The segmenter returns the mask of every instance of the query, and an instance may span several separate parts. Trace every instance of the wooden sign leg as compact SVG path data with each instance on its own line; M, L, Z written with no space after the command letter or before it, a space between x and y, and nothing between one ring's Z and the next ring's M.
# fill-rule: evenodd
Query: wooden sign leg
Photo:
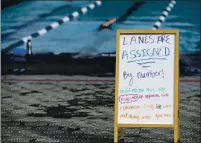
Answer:
M178 143L180 143L180 126L178 121Z
M122 128L120 128L120 140L121 142L119 143L124 143L124 129Z
M178 128L176 127L174 127L174 143L178 143L179 139L179 135Z
M120 138L123 139L124 139L124 132L123 128L120 128Z
M116 124L114 124L114 143L118 143L118 125Z
M178 143L180 143L180 127L179 116L178 119Z
M179 119L178 117L174 126L174 143L179 143Z

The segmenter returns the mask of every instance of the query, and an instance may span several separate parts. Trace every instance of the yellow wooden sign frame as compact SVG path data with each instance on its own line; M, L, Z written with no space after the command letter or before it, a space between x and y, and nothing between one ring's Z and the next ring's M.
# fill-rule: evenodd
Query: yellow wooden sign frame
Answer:
M114 117L114 143L118 143L118 130L120 127L120 138L123 139L124 137L124 133L123 128L138 127L143 127L152 128L150 127L157 128L174 128L174 143L180 142L179 141L179 31L177 30L117 30L116 37L116 63L115 90L115 107L114 112L115 110ZM174 123L172 124L118 124L118 111L119 83L119 60L120 55L119 51L120 47L120 35L122 34L175 34L175 58L174 69L175 71L174 80Z

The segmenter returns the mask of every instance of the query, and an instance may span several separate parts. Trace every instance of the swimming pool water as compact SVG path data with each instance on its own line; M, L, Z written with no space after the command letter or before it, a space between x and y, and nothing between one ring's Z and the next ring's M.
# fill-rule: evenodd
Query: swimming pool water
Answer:
M78 19L65 24L53 30L42 36L32 40L33 50L34 53L39 52L52 52L56 53L65 52L72 52L91 53L96 52L100 53L111 52L115 52L116 46L116 29L151 29L155 22L169 3L171 1L148 1L143 5L123 22L113 25L111 30L97 31L97 28L105 21L114 17L118 18L134 3L131 1L103 1L102 5L87 13L78 17ZM89 1L74 1L73 3L61 1L27 1L11 7L4 9L1 16L2 23L1 27L2 33L1 32L2 40L2 48L4 48L12 43L41 29L49 25L53 22L77 10L81 7L86 6L91 2ZM179 29L180 33L180 52L185 53L200 52L200 6L199 1L178 1L160 28L161 29ZM25 44L19 47L25 48Z

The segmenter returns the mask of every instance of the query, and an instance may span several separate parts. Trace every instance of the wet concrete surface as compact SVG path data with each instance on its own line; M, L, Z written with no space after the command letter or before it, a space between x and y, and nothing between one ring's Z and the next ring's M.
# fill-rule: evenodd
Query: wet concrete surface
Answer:
M21 76L11 75L4 75L2 78L2 93L1 108L2 112L1 116L2 122L2 143L29 142L40 142L45 143L49 142L54 143L58 142L61 143L112 143L113 141L114 91L114 77L101 77L79 76L44 75L25 75ZM180 82L180 134L181 138L180 141L184 143L196 143L200 142L200 96L200 82L197 82L201 77L182 77L181 80L197 80L192 82ZM139 128L131 128L129 129L125 129L125 141L134 143L137 142L145 142L149 143L153 142L164 143L173 142L173 129L149 128L143 128L139 135ZM90 82L84 81L86 80L92 80Z

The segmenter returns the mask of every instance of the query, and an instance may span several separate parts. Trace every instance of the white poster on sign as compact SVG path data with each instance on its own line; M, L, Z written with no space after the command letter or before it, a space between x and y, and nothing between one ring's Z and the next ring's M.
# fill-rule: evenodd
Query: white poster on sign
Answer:
M119 41L119 56L118 65L119 63L118 75L116 75L118 78L118 111L117 124L168 124L174 125L174 93L175 81L174 83L175 75L174 73L175 69L175 46L176 38L175 34L156 34L158 33L150 34L131 34L120 34Z

